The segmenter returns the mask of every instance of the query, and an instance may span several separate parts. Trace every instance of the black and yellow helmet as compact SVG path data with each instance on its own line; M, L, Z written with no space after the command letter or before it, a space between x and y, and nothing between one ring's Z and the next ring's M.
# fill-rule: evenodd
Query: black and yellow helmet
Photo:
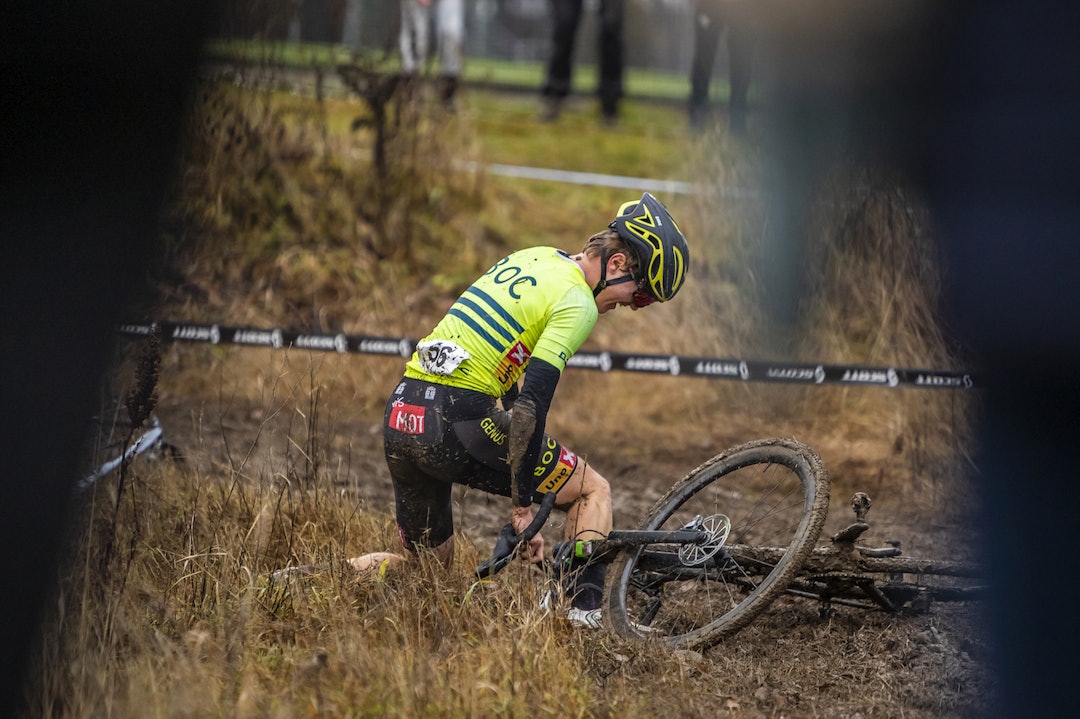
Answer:
M673 298L684 283L689 267L689 252L686 239L673 218L661 202L646 191L639 200L623 203L610 225L635 252L639 261L639 272L645 280L646 287L658 301L664 302Z

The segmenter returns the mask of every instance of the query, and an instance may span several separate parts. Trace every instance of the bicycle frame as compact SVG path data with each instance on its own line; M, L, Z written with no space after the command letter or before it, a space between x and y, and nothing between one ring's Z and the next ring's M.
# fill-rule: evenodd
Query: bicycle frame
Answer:
M963 562L920 559L903 555L897 542L874 548L856 544L869 525L864 521L871 499L860 491L851 500L856 520L821 546L815 545L829 508L829 476L819 457L808 447L790 439L768 438L729 449L702 464L677 483L647 512L639 530L611 530L605 538L556 544L555 559L560 562L570 553L587 561L610 564L605 591L605 623L618 636L647 641L662 641L671 646L707 646L732 635L759 616L780 595L818 600L823 615L838 605L895 612L925 610L933 600L964 601L980 597L979 567ZM493 557L476 569L480 578L500 569L511 560L519 543L538 532L552 506L552 497L545 497L532 525L518 536L509 525L502 530Z
M982 587L926 587L903 579L904 575L929 575L974 578L980 577L977 567L967 563L939 560L926 560L903 556L898 544L875 548L854 545L856 540L868 527L857 510L857 521L833 537L830 545L816 548L805 560L798 575L785 592L790 595L841 605L897 612L926 594L943 601L963 601L979 598ZM649 577L648 586L656 587L667 582L723 577L730 581L757 576L756 566L764 573L777 564L785 552L783 548L737 544L723 547L707 561L695 566L686 566L676 551L648 548L654 545L684 546L704 544L710 540L709 532L683 529L672 531L642 530L612 530L605 538L580 542L580 556L594 562L610 563L623 551L638 551L637 568ZM879 576L892 576L893 582L879 584Z
M711 538L707 532L696 530L658 531L650 530L613 530L603 539L583 541L583 556L596 561L609 562L619 551L654 544L665 544L686 545L703 544ZM668 554L665 552L655 552L659 554Z

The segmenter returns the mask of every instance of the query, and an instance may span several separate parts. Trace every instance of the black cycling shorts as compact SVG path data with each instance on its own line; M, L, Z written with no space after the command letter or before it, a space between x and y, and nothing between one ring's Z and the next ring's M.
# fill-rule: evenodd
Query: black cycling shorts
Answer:
M453 521L451 494L452 484L457 483L507 497L511 497L511 477L507 454L510 413L499 407L494 398L483 393L404 377L388 401L384 418L384 449L395 491L396 517L404 546L412 552L416 546L437 547L453 535ZM577 456L546 434L534 476L533 502L538 502L543 494L561 489L577 466Z

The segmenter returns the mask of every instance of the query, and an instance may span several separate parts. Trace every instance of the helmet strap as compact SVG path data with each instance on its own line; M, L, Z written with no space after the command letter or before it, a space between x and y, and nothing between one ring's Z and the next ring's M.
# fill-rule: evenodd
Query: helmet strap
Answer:
M606 249L601 249L601 262L600 279L593 291L594 298L598 296L606 287L636 280L630 274L607 281L606 276L606 266L609 255Z
M593 295L595 299L603 289L607 286L606 275L606 265L608 257L608 253L607 250L602 248L600 258L600 278L597 284L593 289Z

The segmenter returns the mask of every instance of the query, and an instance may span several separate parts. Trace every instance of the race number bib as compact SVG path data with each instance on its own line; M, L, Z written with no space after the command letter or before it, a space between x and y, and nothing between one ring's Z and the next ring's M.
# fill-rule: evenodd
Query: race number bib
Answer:
M463 361L472 358L467 351L453 343L445 340L433 340L426 342L422 342L417 345L417 356L422 369L430 374L443 375L450 375Z

